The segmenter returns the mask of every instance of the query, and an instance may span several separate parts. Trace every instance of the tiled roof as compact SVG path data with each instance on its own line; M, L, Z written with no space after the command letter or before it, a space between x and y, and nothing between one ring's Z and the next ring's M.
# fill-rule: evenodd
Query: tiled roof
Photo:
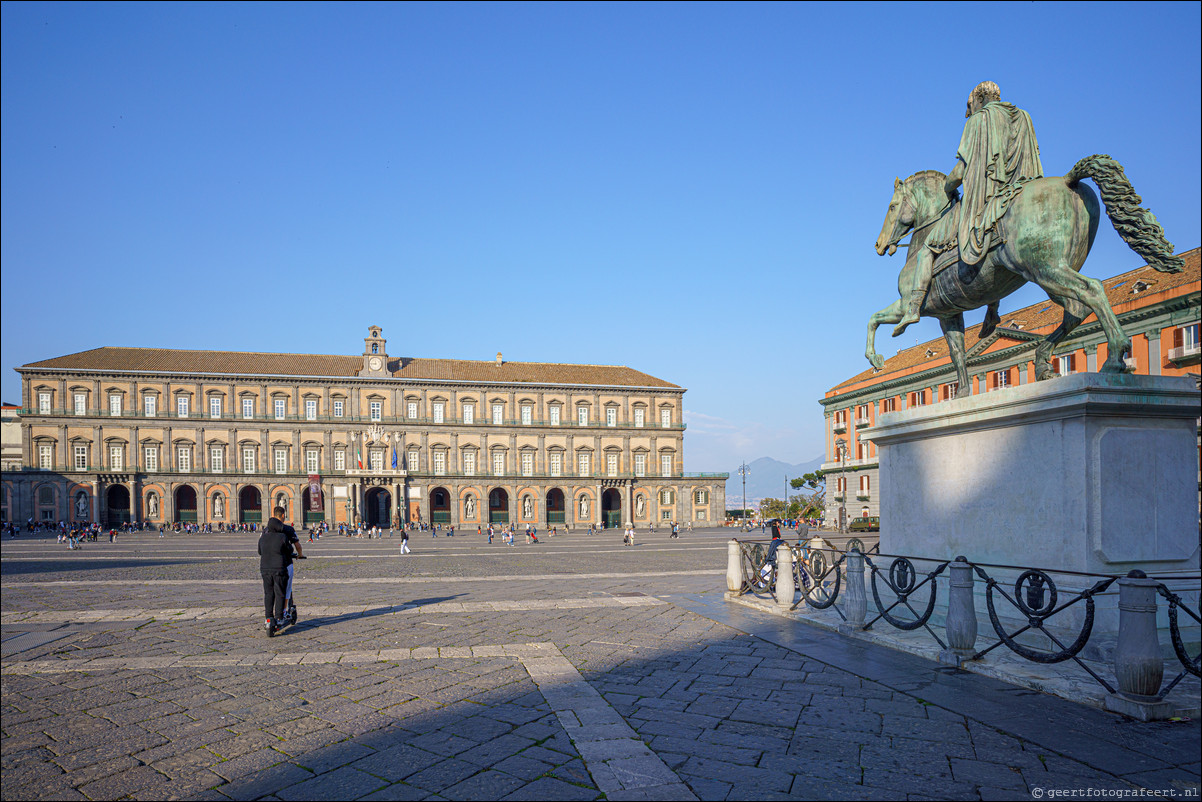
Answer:
M362 356L320 355L183 350L116 347L102 347L87 351L27 364L21 370L60 369L99 372L130 372L256 376L355 378L363 363ZM438 359L392 358L388 364L393 377L398 379L467 382L639 387L680 389L678 386L625 366L606 366L571 364L480 361Z
M1192 283L1197 284L1202 276L1199 248L1180 254L1184 261L1184 269L1178 273L1159 273L1147 265L1102 281L1109 301L1117 313L1120 306L1139 299L1144 301L1157 295ZM924 365L932 367L949 362L947 346L943 336L903 350L886 361L882 369L877 371L870 367L832 388L829 392L837 393L842 389L870 380L883 381L896 374ZM1015 311L1003 314L997 330L1004 338L1006 329L1045 335L1059 325L1063 316L1063 310L1049 299ZM965 349L970 351L978 342L981 323L965 329ZM1132 293L1132 289L1140 280L1150 285L1137 295ZM878 337L888 336L888 327L882 326L878 331ZM1091 313L1084 323L1097 319Z

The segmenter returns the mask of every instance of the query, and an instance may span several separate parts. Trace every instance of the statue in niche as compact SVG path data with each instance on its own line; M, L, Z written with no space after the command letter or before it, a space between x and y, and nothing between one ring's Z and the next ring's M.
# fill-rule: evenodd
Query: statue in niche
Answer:
M157 494L153 493L150 493L147 498L148 517L153 518L157 518L159 515L159 502Z
M589 502L587 496L581 496L579 504L579 518L582 520L587 520L589 516Z
M528 495L523 497L523 518L530 519L533 515L532 502L531 497Z
M645 497L639 494L636 499L636 516L640 518L645 517Z
M76 497L75 510L77 519L86 519L88 516L88 501L87 494L81 490Z
M284 511L283 519L286 520L289 518L288 507L288 497L283 493L279 493L276 498L275 506L283 509Z
M224 497L219 493L214 496L213 507L213 514L214 518L219 520L224 518Z
M469 494L466 499L465 504L465 517L469 519L474 519L476 515L476 502L474 496Z

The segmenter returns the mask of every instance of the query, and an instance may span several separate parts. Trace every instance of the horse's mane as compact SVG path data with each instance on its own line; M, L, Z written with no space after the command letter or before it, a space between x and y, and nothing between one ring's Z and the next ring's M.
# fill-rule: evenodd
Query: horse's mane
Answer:
M923 170L915 173L906 180L906 184L915 179L924 180L934 178L942 181L946 178L945 174L939 171L931 169Z

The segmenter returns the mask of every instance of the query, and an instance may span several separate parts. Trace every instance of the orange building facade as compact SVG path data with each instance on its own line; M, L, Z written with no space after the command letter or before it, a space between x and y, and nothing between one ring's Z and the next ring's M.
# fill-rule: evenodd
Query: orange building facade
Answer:
M860 432L873 425L879 415L916 406L942 403L954 397L959 387L945 341L940 338L901 351L878 370L871 367L830 389L821 401L825 418L825 459L822 469L827 478L826 521L835 525L858 517L879 516L879 471L875 444L860 438ZM1133 343L1127 365L1134 373L1199 377L1202 294L1199 248L1182 254L1186 268L1179 274L1162 274L1146 266L1103 280L1108 300ZM1062 309L1048 300L1002 315L1002 321L990 337L980 338L980 323L965 330L965 344L973 395L1033 382L1035 345L1061 323ZM1051 363L1060 375L1097 370L1107 357L1107 344L1096 317L1091 315L1055 350Z

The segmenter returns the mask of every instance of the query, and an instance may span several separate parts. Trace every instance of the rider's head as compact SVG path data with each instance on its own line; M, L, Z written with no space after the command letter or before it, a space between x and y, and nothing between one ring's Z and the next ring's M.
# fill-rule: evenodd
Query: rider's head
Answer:
M986 81L977 85L971 92L967 103L966 118L982 108L989 102L1000 100L1000 89L997 84L991 81Z

